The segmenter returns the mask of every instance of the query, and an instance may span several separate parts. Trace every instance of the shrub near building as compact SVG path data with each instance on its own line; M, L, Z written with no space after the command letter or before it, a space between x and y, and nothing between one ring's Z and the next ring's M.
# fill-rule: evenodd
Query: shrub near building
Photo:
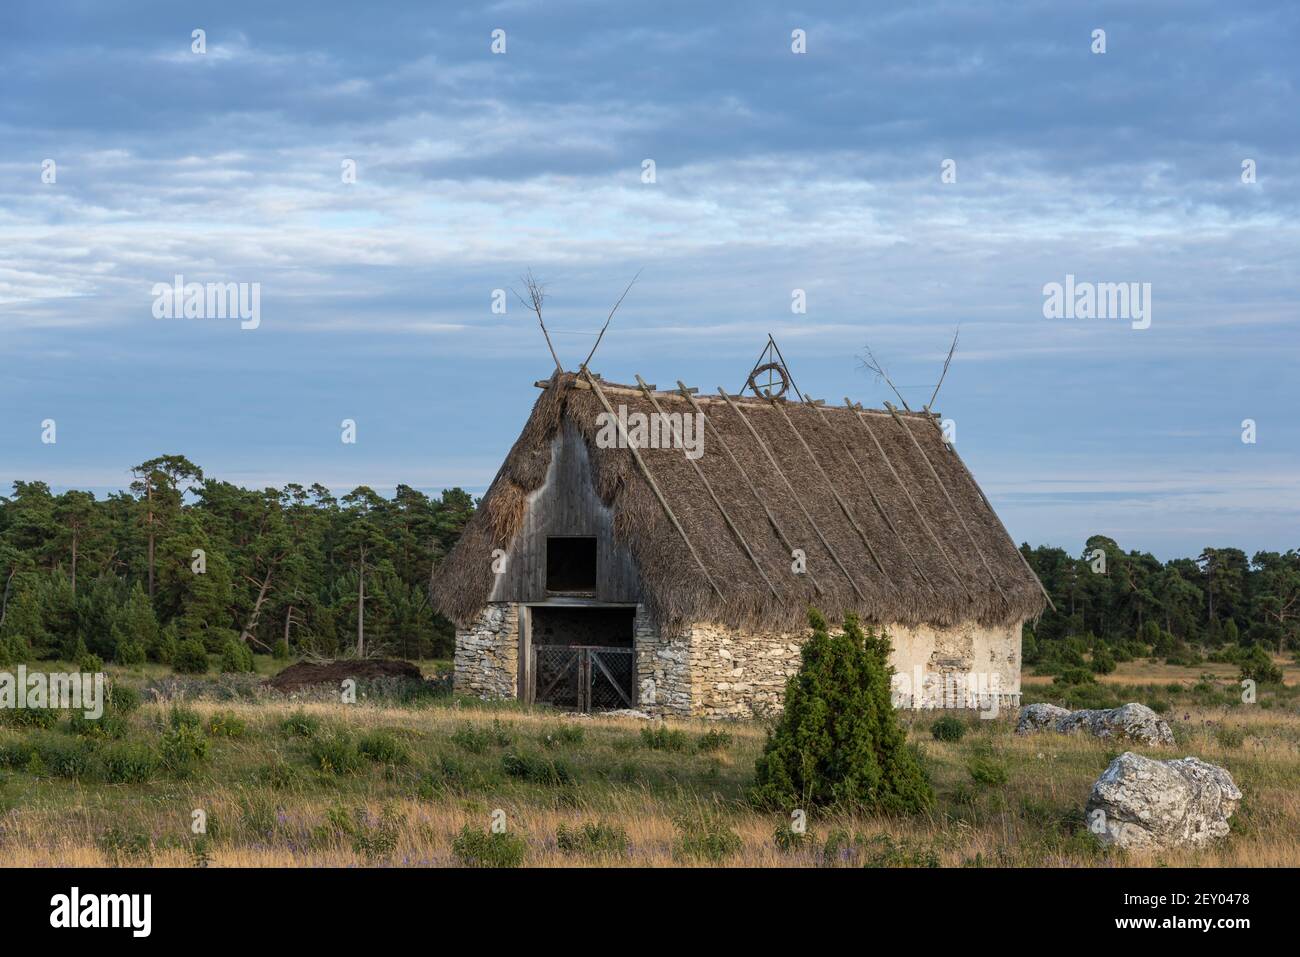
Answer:
M757 805L782 810L836 806L886 812L916 813L931 806L935 796L914 751L909 748L891 700L890 644L887 636L864 633L855 615L846 616L843 633L832 635L822 614L810 609L811 635L802 648L800 669L786 684L784 713L770 734L759 762L752 797Z

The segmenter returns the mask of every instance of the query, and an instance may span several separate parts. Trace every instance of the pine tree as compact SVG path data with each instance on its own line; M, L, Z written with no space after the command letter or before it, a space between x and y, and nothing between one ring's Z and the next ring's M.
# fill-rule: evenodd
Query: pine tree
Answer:
M4 624L0 629L0 655L7 659L4 664L18 662L32 657L34 649L44 649L50 640L44 626L44 612L40 590L34 582L29 582L19 589L9 604Z
M116 661L125 664L143 664L148 651L157 647L159 638L159 627L152 607L141 583L137 581L132 587L125 602L116 608L112 617L111 632Z
M891 700L890 644L886 635L864 634L856 616L846 616L843 633L832 635L822 614L810 609L811 635L803 645L800 670L786 683L783 715L768 737L763 755L757 763L753 800L759 806L789 809L837 806L874 811L914 813L932 806L934 794L914 752L908 747Z

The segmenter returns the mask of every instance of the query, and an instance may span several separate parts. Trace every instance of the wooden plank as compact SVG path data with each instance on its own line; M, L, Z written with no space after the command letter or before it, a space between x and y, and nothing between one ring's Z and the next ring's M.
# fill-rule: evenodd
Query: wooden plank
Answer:
M781 597L766 575L740 530L733 521L696 460L686 457L731 531L744 551L748 556L774 597ZM653 387L647 385L637 373L635 378L655 410L661 417L661 421L673 422L666 415L652 391ZM685 448L680 431L674 426L673 437L679 448Z
M637 448L628 439L623 425L607 399L602 388L589 371L583 370L590 384L607 414L611 416L618 427L622 442L627 447L665 513L676 529L711 587L721 600L726 598L712 578L686 532L680 523Z
M794 547L784 532L772 511L758 491L751 478L739 463L725 439L702 408L694 394L698 389L688 389L679 379L678 384L684 397L689 401L696 412L704 416L704 421L718 443L726 453L733 466L745 482L755 500L764 511L768 520L778 539L787 552L792 551ZM818 594L824 594L815 576L810 570L805 573Z
M849 582L859 599L865 602L867 599L821 531L799 497L793 486L780 468L770 450L757 431L723 389L719 386L718 391L749 430L758 445L764 452L769 462L785 484L792 497L823 546Z
M956 516L972 547L981 561L1002 598L1010 605L1009 599L988 562L976 539L970 531L960 511L951 497L945 485L930 461L924 450L907 425L898 414L896 409L886 401L886 405L897 424L907 435L925 463L932 476L941 489L945 499Z

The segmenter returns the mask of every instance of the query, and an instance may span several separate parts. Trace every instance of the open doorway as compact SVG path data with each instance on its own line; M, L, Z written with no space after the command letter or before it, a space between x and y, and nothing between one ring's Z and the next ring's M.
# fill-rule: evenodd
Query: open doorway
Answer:
M528 684L530 702L550 704L557 707L581 711L611 710L636 707L634 633L635 607L615 607L532 606L530 610L529 634L531 666Z

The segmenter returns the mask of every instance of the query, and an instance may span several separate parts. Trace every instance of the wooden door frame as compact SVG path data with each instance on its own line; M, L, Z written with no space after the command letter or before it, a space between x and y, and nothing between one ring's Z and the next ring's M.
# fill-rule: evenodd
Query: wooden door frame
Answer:
M635 610L640 606L638 602L612 602L583 599L556 599L552 600L520 603L518 632L517 699L528 705L533 705L536 690L532 664L532 612L534 608L628 608L633 610L633 631L631 648L635 654L637 647ZM634 667L632 697L639 700L636 684L636 673Z

